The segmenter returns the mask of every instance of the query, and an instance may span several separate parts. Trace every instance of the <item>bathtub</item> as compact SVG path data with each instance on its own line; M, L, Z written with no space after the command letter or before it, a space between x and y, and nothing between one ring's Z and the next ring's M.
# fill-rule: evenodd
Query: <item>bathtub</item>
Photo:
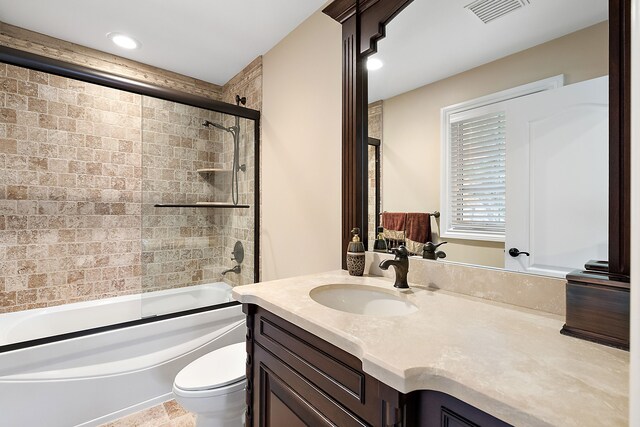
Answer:
M158 316L178 310L188 310L204 306L224 304L221 308L175 317L133 325L0 353L0 426L45 426L49 427L96 426L170 399L173 379L179 370L198 357L215 349L245 340L245 324L240 305L229 305L231 288L223 282L133 296L119 297L9 314L0 316L0 345L64 334L75 331L129 322L150 316Z

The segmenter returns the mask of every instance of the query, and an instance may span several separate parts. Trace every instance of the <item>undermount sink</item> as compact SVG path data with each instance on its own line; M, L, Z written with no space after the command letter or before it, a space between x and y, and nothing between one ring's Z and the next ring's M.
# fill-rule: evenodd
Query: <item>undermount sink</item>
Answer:
M316 302L330 308L341 311L356 314L378 316L400 316L410 314L418 310L417 306L410 302L396 291L383 289L371 286L347 284L334 284L328 285L320 286L311 290L309 295Z

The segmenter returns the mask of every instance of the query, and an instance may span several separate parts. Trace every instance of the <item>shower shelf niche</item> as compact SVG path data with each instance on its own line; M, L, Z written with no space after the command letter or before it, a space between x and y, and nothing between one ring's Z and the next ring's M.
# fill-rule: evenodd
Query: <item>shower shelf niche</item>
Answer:
M250 205L245 205L241 204L235 205L230 203L210 202L198 202L194 204L155 204L154 207L163 208L244 208L250 208Z
M206 174L214 173L219 172L232 172L232 169L212 168L205 168L201 169L197 169L196 171L197 173Z

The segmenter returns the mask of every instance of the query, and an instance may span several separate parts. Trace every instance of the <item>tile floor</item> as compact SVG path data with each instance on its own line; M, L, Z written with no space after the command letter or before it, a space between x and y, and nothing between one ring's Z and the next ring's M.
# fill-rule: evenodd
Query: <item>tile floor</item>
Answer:
M195 427L195 415L186 411L174 400L170 400L163 403L139 412L131 414L127 416L109 423L105 424L99 427Z

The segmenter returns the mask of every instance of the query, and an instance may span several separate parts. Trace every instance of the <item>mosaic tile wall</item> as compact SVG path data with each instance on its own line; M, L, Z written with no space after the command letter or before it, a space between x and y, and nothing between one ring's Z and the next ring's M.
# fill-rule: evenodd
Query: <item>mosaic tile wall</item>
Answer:
M253 121L241 122L241 163L247 163L247 173L240 172L240 202L250 204L252 208L243 210L154 208L152 204L230 200L230 175L209 176L195 172L201 167L230 167L233 142L223 131L206 129L200 125L205 120L226 123L233 118L221 114L67 79L0 63L0 313L43 307L221 280L220 271L233 265L229 258L235 240L243 240L246 252L241 276L227 275L224 279L233 284L253 283L253 189L254 183ZM228 89L248 97L255 109L261 105L261 64L259 60L234 80Z

